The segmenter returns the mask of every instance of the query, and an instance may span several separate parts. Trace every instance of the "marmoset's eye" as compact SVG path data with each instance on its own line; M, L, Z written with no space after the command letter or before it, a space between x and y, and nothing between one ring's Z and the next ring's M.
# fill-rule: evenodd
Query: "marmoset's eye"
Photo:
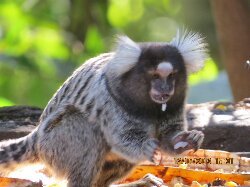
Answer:
M171 74L170 73L168 77L170 78L174 78L176 74L177 73L173 72Z
M153 79L159 79L161 77L157 74L153 74Z

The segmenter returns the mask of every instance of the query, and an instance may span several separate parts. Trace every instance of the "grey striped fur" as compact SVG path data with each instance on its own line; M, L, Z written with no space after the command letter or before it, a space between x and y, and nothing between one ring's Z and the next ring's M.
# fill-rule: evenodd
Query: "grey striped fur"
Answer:
M7 171L26 163L42 162L52 171L55 176L68 179L68 187L106 187L113 181L125 176L135 165L144 160L152 160L155 151L160 144L156 138L164 135L158 133L158 129L165 133L172 133L162 138L167 142L166 149L171 149L171 138L183 132L185 128L183 117L183 109L185 98L185 90L181 92L181 97L178 106L173 106L177 112L175 114L169 113L163 120L142 118L136 115L131 115L119 101L122 100L122 95L115 91L115 86L122 86L120 78L135 67L142 52L142 48L127 37L121 37L118 42L117 50L113 53L106 53L91 59L86 62L73 73L58 90L49 102L40 118L39 126L28 136L15 140L6 141L0 143L0 172ZM193 58L200 55L199 50L192 55L192 51L188 51L189 56ZM177 46L186 46L179 43L187 40L181 39ZM201 137L195 133L191 133L195 137ZM202 140L197 140L199 145ZM174 118L178 123L173 122ZM176 49L170 49L177 52ZM186 89L185 85L181 86ZM178 51L176 55L180 55Z

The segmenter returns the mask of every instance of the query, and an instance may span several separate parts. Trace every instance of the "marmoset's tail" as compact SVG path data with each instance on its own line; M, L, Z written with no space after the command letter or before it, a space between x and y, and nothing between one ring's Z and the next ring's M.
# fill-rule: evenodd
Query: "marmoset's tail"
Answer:
M36 136L37 138L36 132L33 132L33 133L21 138L17 139L9 140L0 142L0 175L9 173L9 172L14 170L15 169L28 163L34 163L37 159L35 147L36 141Z

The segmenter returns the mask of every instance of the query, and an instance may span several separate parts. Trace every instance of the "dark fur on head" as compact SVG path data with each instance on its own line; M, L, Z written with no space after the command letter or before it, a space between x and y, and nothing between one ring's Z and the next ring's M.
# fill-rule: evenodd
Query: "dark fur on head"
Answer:
M170 99L167 103L168 104L168 108L166 112L171 111L172 114L183 107L184 102L186 93L187 81L187 77L185 68L183 60L180 54L176 48L168 45L155 44L151 45L145 44L147 45L141 44L142 52L137 63L132 69L121 76L119 82L116 87L119 97L121 103L124 107L128 111L136 116L140 115L144 115L150 117L160 117L158 116L164 112L161 109L161 105L152 101L150 97L149 92L151 88L151 81L152 77L147 72L152 69L156 69L157 65L162 62L166 61L170 62L177 71L176 78L175 90L175 94Z
M150 118L155 117L156 119L169 113L173 113L177 112L183 108L185 100L187 87L187 74L196 71L201 68L206 55L206 51L205 47L206 45L198 34L186 33L182 36L178 33L175 39L169 43L135 43L127 37L121 37L118 42L118 47L113 59L113 63L108 66L110 69L107 74L109 84L112 84L112 90L110 89L111 94L118 102L124 108L131 114L135 116L144 116ZM154 102L150 97L149 93L152 86L151 82L154 78L150 71L155 72L159 64L164 62L169 63L172 68L174 73L173 76L174 82L168 84L169 88L172 84L174 88L174 93L167 102L167 111L161 111L161 104ZM161 85L156 89L160 90ZM118 72L117 74L113 72Z

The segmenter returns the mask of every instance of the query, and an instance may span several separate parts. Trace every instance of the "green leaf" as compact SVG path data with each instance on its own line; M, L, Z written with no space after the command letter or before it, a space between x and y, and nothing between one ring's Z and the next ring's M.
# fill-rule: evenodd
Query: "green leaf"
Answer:
M98 30L96 26L92 26L90 27L89 27L87 32L86 39L84 43L85 47L87 51L88 52L94 55L99 53L103 51L105 47L104 48L104 43L101 35Z
M144 7L143 0L125 0L119 1L115 0L111 0L110 3L108 11L108 19L111 24L115 27L121 28L126 26L130 22L139 20L142 16L144 11Z
M214 61L210 57L205 63L205 65L203 69L197 73L193 74L189 76L189 80L188 81L190 85L195 85L201 82L207 81L211 81L215 79L218 75L218 69Z
M11 101L5 98L1 97L0 98L0 107L7 106L11 106L15 104Z

